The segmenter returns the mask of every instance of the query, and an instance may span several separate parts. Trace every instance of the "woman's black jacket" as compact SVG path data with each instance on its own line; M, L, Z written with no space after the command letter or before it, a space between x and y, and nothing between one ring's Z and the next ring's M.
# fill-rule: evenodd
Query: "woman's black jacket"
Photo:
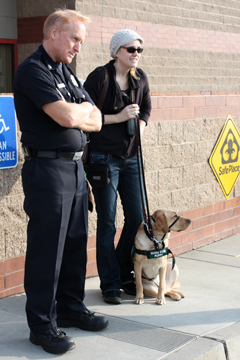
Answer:
M151 102L149 86L147 77L143 70L136 68L136 78L130 75L129 76L129 92L130 96L123 94L116 80L116 72L113 64L114 59L104 66L99 67L89 74L84 84L84 86L94 103L97 105L101 91L104 84L105 76L105 66L109 74L109 83L108 88L103 106L101 110L103 115L103 125L101 131L90 133L90 149L94 151L106 153L124 158L132 156L136 153L135 136L129 136L127 133L127 123L125 122L114 124L104 125L104 115L115 114L121 111L125 107L133 103L138 104L140 109L139 118L147 123L150 116L151 108Z

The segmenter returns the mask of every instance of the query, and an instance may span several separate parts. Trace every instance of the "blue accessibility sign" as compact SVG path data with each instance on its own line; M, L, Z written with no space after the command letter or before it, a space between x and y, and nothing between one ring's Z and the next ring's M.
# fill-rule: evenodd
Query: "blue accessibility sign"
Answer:
M16 167L18 158L17 143L16 117L15 111L14 102L13 96L9 95L10 96L0 96L0 169Z

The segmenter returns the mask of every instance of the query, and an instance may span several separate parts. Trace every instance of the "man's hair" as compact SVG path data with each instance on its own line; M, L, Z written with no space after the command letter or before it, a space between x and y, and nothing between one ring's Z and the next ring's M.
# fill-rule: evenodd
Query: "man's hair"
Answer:
M89 17L87 17L83 16L80 12L74 10L66 9L56 9L53 13L48 16L44 23L43 29L43 33L44 37L45 40L49 38L51 29L53 26L57 26L59 29L61 31L71 23L71 21L75 20L79 20L80 21L85 25L89 23L91 21Z

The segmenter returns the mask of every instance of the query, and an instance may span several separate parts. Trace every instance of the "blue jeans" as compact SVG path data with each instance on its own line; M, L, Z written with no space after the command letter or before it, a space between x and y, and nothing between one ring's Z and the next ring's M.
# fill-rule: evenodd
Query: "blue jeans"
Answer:
M124 159L103 153L95 152L91 152L89 162L93 164L106 164L109 168L109 175L110 183L104 187L100 188L93 187L93 192L96 206L97 216L97 263L99 276L101 281L100 286L102 292L115 289L120 289L122 284L133 280L133 268L131 262L131 251L136 233L143 219L137 160L136 156ZM116 231L115 222L117 199L117 192L119 193L124 213L124 226L116 250L114 246L114 239Z

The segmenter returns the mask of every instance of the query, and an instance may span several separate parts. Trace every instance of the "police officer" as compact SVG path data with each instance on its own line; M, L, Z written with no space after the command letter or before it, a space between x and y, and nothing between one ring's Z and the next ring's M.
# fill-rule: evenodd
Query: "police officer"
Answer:
M85 26L90 20L73 10L61 9L51 14L45 21L43 30L44 34L43 44L32 55L19 65L15 75L14 86L14 96L16 111L22 134L21 140L25 155L25 160L22 171L22 180L25 197L24 208L29 218L27 233L27 247L24 284L27 297L26 309L28 324L30 328L30 341L36 345L41 345L45 351L56 354L61 354L75 347L74 341L56 326L77 328L93 331L105 329L109 321L104 317L95 315L86 308L83 302L87 259L86 250L88 227L88 198L81 155L86 142L85 132L97 131L101 130L101 113L94 104L74 73L68 66L84 42L86 30Z

